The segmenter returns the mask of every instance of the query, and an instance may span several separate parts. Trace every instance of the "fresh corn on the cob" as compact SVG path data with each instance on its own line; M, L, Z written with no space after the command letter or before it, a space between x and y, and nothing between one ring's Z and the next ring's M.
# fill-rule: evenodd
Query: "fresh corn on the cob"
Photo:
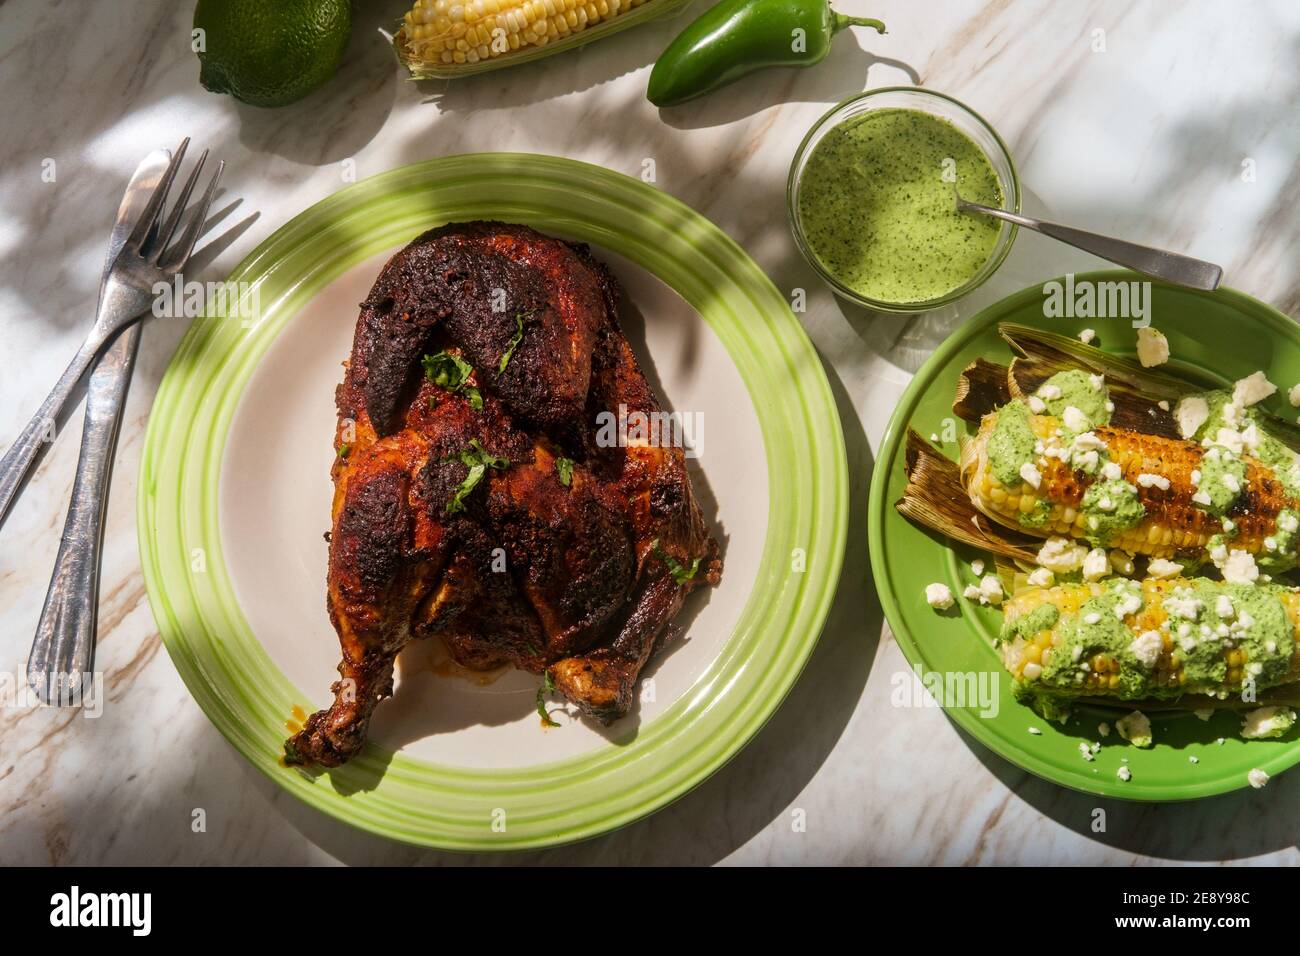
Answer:
M1277 552L1279 514L1300 508L1300 501L1289 498L1269 467L1244 455L1245 473L1240 496L1221 517L1194 502L1197 486L1194 480L1208 451L1198 443L1098 425L1092 432L1104 445L1109 461L1118 466L1120 479L1133 487L1143 510L1139 522L1108 535L1098 535L1089 525L1083 502L1089 487L1102 480L1102 474L1089 474L1056 457L1039 458L1035 466L1040 478L1036 487L1025 479L1007 484L999 480L990 461L989 444L1002 409L985 416L976 436L963 446L961 458L962 481L976 508L997 522L1038 537L1067 536L1150 557L1200 560L1216 535L1223 535L1229 547L1255 555ZM1059 433L1060 420L1046 415L1028 415L1028 424L1040 443L1048 443ZM1150 483L1150 475L1167 480L1168 488Z
M418 0L406 15L396 42L403 59L413 70L422 66L449 68L459 65L474 64L564 39L625 14L652 0Z
M1070 584L1022 590L1006 601L1002 649L1003 664L1015 679L1036 692L1063 697L1105 697L1132 700L1200 694L1221 698L1240 693L1246 686L1259 690L1300 680L1300 590L1273 585L1235 586L1205 579L1147 579L1141 582Z

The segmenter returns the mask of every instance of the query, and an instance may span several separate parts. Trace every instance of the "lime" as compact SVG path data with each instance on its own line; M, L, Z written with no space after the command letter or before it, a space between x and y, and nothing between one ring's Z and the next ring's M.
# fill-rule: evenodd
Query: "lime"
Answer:
M264 107L282 106L302 98L334 76L346 48L350 30L350 0L198 0L194 15L194 44L201 63L200 82L208 91L230 94L243 102Z

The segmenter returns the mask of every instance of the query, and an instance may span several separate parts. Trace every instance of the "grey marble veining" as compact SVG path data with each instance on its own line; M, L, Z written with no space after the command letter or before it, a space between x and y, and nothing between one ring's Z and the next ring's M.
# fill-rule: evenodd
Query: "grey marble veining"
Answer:
M963 736L937 710L890 707L890 676L905 666L873 595L862 519L875 450L898 395L927 353L962 320L1003 295L1054 274L1100 265L1086 255L1023 235L999 275L959 306L914 319L871 315L837 302L799 257L786 228L783 183L801 135L834 100L867 87L917 82L962 98L1000 130L1018 160L1027 211L1222 262L1229 283L1296 315L1300 302L1300 7L1283 0L1224 9L1217 3L842 1L842 10L884 18L889 35L840 36L829 59L813 72L767 72L698 102L660 114L643 99L649 64L685 20L649 25L539 64L456 82L409 83L402 77L380 32L400 16L403 0L359 3L352 44L339 78L297 106L265 112L202 91L188 40L192 4L141 0L89 4L12 0L0 7L0 93L6 105L0 151L0 445L7 445L72 353L91 314L103 245L127 175L144 152L189 134L226 161L220 239L202 255L202 279L220 278L276 227L345 183L416 160L463 151L509 149L568 155L634 174L652 157L660 188L693 205L742 243L782 290L808 289L805 326L820 352L844 422L852 479L850 539L839 593L812 663L776 717L731 764L677 804L623 831L576 846L519 856L462 856L409 849L347 828L294 801L245 764L197 709L162 649L143 591L135 540L136 471L151 399L183 328L179 321L149 322L119 450L106 533L99 658L110 701L98 721L58 711L0 708L0 863L945 863L1295 863L1300 772L1279 777L1266 788L1184 805L1145 806L1085 797L1030 778ZM53 560L75 465L80 412L73 413L0 535L0 672L21 673ZM1108 810L1107 833L1090 831L1094 807ZM191 832L193 809L205 809L207 832ZM792 827L793 810L805 811L806 831Z

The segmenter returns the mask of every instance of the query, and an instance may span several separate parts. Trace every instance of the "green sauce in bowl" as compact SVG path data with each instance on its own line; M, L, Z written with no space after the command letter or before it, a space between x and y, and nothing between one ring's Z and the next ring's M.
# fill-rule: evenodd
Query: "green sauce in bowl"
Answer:
M994 166L979 145L950 122L920 110L880 107L852 117L829 129L813 149L800 176L797 209L804 240L825 271L864 298L903 305L939 299L970 282L980 272L996 248L1001 227L995 220L955 212L953 178L964 199L1002 208L1005 198Z

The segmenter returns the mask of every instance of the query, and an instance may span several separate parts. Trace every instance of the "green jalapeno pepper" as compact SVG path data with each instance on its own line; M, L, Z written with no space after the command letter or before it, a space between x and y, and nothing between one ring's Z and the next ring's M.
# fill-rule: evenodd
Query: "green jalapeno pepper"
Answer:
M710 92L761 68L772 66L808 67L827 57L833 36L852 25L870 26L883 35L886 26L879 20L848 16L833 11L826 0L722 0L689 25L668 47L655 64L649 80L647 98L658 107L671 106Z

